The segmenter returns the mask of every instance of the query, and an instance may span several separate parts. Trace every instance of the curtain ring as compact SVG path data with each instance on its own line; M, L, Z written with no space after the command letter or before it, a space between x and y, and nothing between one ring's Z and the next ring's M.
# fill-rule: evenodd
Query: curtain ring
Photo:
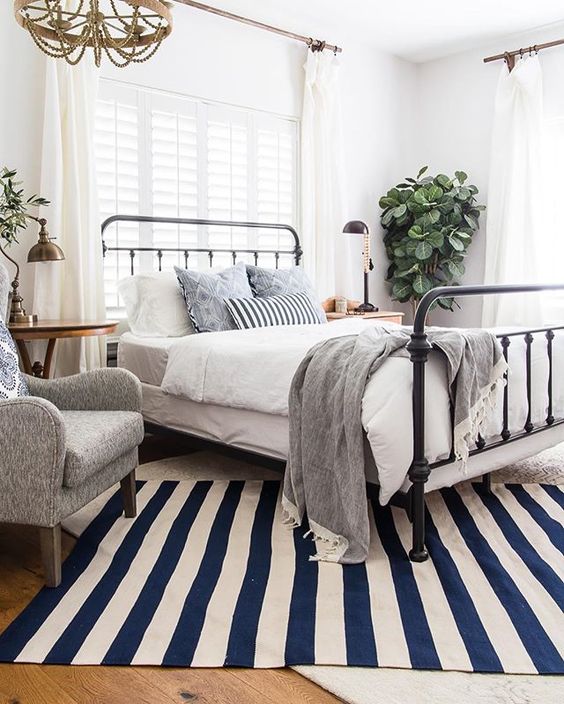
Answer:
M535 53L535 55L539 55L537 54L539 53L538 48L536 44L533 47L533 49Z

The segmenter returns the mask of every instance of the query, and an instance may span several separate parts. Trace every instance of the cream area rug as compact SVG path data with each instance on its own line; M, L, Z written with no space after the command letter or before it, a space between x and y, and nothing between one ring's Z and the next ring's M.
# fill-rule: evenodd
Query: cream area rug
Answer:
M352 668L315 666L294 668L302 675L316 682L342 699L353 704L366 704L382 702L428 701L439 704L443 702L545 702L549 704L562 701L564 696L561 678L541 677L465 674L453 672L420 672L408 670ZM277 473L209 453L198 453L184 457L171 459L145 465L140 469L139 478L149 480L197 480L278 479ZM493 479L505 482L529 483L540 480L544 483L559 483L563 474L564 452L561 447L499 473ZM105 496L84 511L95 516L109 497ZM90 519L85 514L76 516L76 526L82 525ZM72 531L72 521L66 526Z

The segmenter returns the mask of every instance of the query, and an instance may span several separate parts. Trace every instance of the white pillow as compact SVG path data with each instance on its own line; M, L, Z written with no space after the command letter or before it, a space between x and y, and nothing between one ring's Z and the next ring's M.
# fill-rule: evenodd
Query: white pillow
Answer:
M195 333L175 274L171 272L154 272L156 273L141 274L123 279L118 283L118 291L125 305L129 324L132 333L142 337L179 337Z

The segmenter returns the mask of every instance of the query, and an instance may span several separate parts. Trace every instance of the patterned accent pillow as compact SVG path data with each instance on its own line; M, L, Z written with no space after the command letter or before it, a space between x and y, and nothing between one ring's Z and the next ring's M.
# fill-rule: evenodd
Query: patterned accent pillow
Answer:
M239 329L261 328L273 326L314 324L321 324L317 313L307 293L298 294L282 295L265 298L228 299L225 301Z
M29 391L24 377L19 370L19 365L17 349L10 333L5 324L0 317L0 399L10 399L25 396L29 396Z
M314 288L304 270L300 267L295 266L289 269L267 269L247 264L247 272L251 289L255 297L266 298L271 296L304 293L308 295L316 311L320 323L326 323L327 319L324 311L318 299Z
M247 276L245 264L240 261L237 265L216 273L205 273L182 269L175 267L176 274L187 306L189 315L196 332L210 332L237 329L225 301L229 298L252 298L252 293Z

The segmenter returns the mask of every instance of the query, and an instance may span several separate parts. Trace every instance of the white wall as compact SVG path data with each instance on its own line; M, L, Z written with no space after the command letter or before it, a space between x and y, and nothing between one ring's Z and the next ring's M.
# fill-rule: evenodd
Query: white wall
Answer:
M13 3L1 2L0 10L0 168L7 167L17 169L19 178L24 182L25 191L31 195L39 191L41 159L41 140L43 117L44 75L45 59L32 43L26 32L18 27L13 17ZM12 246L9 253L23 264L29 249L37 239L38 229L32 225L20 238L20 244ZM23 265L21 273L21 292L24 297L24 305L31 305L32 299L33 267L38 265ZM0 259L8 268L11 276L15 268L0 255Z
M502 66L501 62L483 64L483 57L560 38L564 35L564 23L520 35L511 35L491 45L418 66L418 102L416 119L417 145L410 168L414 172L420 164L429 164L431 171L452 174L457 168L466 171L479 189L481 202L487 204L487 195L491 134L496 87ZM543 67L546 111L549 116L564 115L564 93L562 82L564 63L564 51L562 47L541 52L541 59ZM484 272L486 214L482 215L480 231L475 235L466 263L467 270L464 279L465 283L482 283ZM439 324L478 326L481 321L481 299L467 299L461 302L463 309L452 314L440 311L434 314L433 321Z

